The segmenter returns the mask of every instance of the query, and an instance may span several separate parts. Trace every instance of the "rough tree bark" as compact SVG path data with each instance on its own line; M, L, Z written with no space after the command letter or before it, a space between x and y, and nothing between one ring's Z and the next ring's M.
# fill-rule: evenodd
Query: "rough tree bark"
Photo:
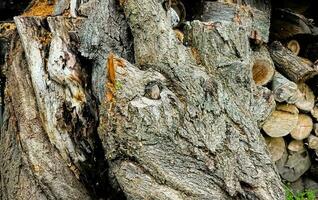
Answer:
M105 1L90 0L79 2L75 19L63 16L39 17L15 17L14 23L18 28L12 29L7 37L11 39L3 69L6 80L4 95L5 102L0 139L0 199L213 199L284 199L282 184L265 147L265 141L258 128L275 107L273 96L263 87L255 85L252 78L253 52L250 43L251 32L258 32L250 10L236 4L237 15L224 17L217 22L193 20L185 25L185 36L188 46L179 41L171 26L170 13L165 11L160 0L133 0L121 1L121 6L114 0ZM57 1L56 14L62 14L69 6L70 1ZM267 41L269 27L261 27L261 39ZM114 67L116 77L112 76L111 71ZM114 77L117 83L111 82Z

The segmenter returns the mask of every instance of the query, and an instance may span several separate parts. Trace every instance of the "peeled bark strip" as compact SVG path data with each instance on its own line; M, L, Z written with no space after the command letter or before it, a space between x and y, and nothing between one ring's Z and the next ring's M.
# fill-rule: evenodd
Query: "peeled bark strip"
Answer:
M310 78L318 74L318 71L313 68L309 64L305 62L299 57L294 54L283 46L280 42L276 41L270 45L270 50L272 58L278 71L280 72L288 78L296 83L305 81Z
M295 103L295 104L299 109L307 112L311 112L313 110L315 102L315 97L313 92L308 85L304 83L300 83L299 85L298 83L298 88L300 92L300 93L299 97Z
M284 195L279 178L275 172L256 122L252 118L250 105L253 100L249 42L248 33L244 28L238 29L239 23L234 22L212 29L209 23L194 21L190 23L188 29L191 34L193 48L197 49L203 65L199 67L192 56L190 48L185 47L178 41L172 28L169 16L158 1L150 0L137 0L124 2L123 7L133 33L136 63L137 66L143 66L144 72L126 61L126 68L116 68L116 81L122 86L116 90L114 96L116 103L103 99L101 109L101 121L99 129L99 134L105 147L112 171L120 186L129 198L134 199L241 199L281 199ZM145 94L145 88L150 84L157 84L160 89L160 98L156 100L148 98ZM153 188L157 187L160 182L161 188L154 193ZM148 181L140 183L140 177ZM142 187L135 188L142 183ZM222 62L226 58L226 63ZM164 76L157 72L162 72Z
M295 152L304 151L305 149L303 141L297 140L292 140L288 145L288 147L287 147L289 151Z
M284 139L282 137L274 138L270 137L266 137L265 140L266 140L267 148L269 149L271 156L273 162L275 162L280 159L281 159L283 155L286 150L286 145Z
M259 51L254 52L253 58L254 58L252 71L253 75L253 81L254 79L256 85L265 85L271 81L274 75L275 71L274 64L266 47L262 46Z
M290 81L278 72L275 72L272 83L272 90L276 101L280 102L284 102L292 104L296 103L300 95L300 91L298 89L297 84L293 83L295 82Z
M301 140L305 139L309 136L311 131L312 131L313 127L313 122L311 117L305 114L299 114L298 116L298 120L297 125L290 133L293 139L294 138L296 140Z

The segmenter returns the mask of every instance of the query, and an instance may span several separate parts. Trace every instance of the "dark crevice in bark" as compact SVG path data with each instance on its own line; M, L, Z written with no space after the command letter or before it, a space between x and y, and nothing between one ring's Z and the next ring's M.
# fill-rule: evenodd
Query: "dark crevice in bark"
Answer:
M78 147L88 154L84 156L88 158L87 162L81 163L81 168L84 169L84 174L81 174L80 178L90 193L93 199L118 200L126 200L125 196L123 192L114 188L111 182L109 174L109 166L107 161L105 158L105 152L103 148L102 143L97 131L99 124L99 119L98 100L92 92L92 83L90 80L92 80L93 61L80 55L75 46L71 45L72 49L78 57L79 62L82 68L86 75L85 79L87 79L85 87L88 92L91 99L91 105L84 106L83 117L89 119L95 119L95 123L92 127L93 129L91 139L92 144L85 144L85 140L79 141L74 141L81 147ZM77 38L71 37L71 43L78 44L73 40ZM78 132L75 129L74 133ZM89 148L93 146L93 149ZM73 117L68 117L71 119ZM81 125L78 126L81 128Z

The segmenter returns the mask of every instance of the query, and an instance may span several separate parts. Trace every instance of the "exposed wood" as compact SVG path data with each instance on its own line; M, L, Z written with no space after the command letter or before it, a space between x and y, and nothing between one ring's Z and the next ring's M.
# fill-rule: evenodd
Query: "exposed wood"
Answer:
M311 112L313 110L315 102L315 97L313 92L309 86L307 84L303 83L299 83L298 86L299 92L300 90L300 95L295 104L299 109L307 112Z
M292 104L296 102L300 96L300 92L298 89L297 84L289 80L282 75L278 72L275 72L272 83L272 90L276 101L281 102L286 102Z
M312 131L313 127L313 122L311 117L305 114L299 114L298 116L298 120L297 125L290 133L293 139L294 138L296 140L301 140L305 139L309 136L311 131Z
M270 45L270 50L272 58L275 64L277 70L287 77L289 79L297 83L300 82L305 81L310 78L318 74L318 71L313 68L309 64L305 62L299 57L284 47L283 46L280 42L276 41Z
M318 137L313 135L310 135L308 138L308 146L311 150L312 149L318 150Z
M253 79L256 85L265 85L271 81L275 72L274 64L266 47L262 46L259 50L254 52L253 57L253 68L252 66Z
M318 106L316 103L315 105L311 111L310 110L311 115L315 118L316 121L318 121Z
M298 108L294 105L292 104L278 104L276 108L277 109L275 110L288 112L294 114L298 114L299 112Z
M282 137L287 135L296 127L298 119L298 114L296 114L284 111L279 111L275 110L268 118L265 122L263 126L263 130L264 130L266 134L272 137Z
M300 46L297 40L290 40L287 44L287 48L291 51L296 55L298 55L300 51Z
M291 140L293 141L289 142L288 147L287 147L289 151L296 152L302 151L305 150L304 144L303 141L297 140Z
M318 123L315 123L314 126L314 132L317 137L318 135Z
M270 137L266 137L265 140L266 140L267 148L268 148L273 162L277 162L276 161L282 158L284 151L286 151L286 147L284 139L281 137L274 138Z

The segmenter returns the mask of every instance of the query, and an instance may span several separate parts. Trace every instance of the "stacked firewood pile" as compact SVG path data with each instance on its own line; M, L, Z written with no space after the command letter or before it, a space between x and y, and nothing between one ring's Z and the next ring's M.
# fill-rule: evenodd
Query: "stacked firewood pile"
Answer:
M272 6L270 37L268 44L263 45L256 51L253 68L253 78L256 84L260 86L265 86L271 90L276 102L276 107L272 113L265 121L262 125L262 129L266 138L269 150L280 174L283 179L290 182L301 181L310 175L318 180L317 159L318 161L318 61L318 27L315 26L316 18L314 11L310 11L316 6L309 1L299 1L298 4L286 0Z

